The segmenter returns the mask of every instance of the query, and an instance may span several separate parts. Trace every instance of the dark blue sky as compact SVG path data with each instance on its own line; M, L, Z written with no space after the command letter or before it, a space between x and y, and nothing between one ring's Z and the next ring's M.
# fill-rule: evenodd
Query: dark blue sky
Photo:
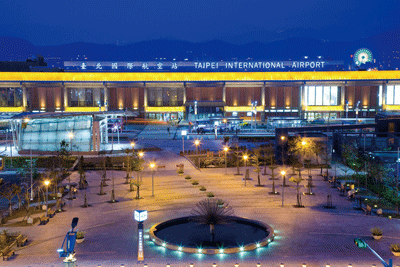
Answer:
M343 41L365 37L391 30L400 30L400 5L399 0L293 0L154 0L48 0L0 0L0 36L11 36L23 38L37 45L52 45L76 42L85 42L123 44L146 40L162 38L172 38L196 42L218 39L239 43L255 40L274 39L273 33L306 27L308 33L318 38Z

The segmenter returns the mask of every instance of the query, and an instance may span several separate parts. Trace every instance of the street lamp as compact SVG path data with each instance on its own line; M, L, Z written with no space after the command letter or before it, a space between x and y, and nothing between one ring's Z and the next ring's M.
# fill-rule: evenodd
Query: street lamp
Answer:
M281 136L282 146L282 165L284 165L284 143L286 139L287 138L283 135Z
M229 149L226 145L223 150L224 150L225 156L225 175L227 175L227 153Z
M283 170L282 169L281 174L283 178L282 183L282 208L284 205L284 194L285 180L285 176L286 172Z
M200 146L200 140L196 139L194 142L194 143L196 147L196 154L199 154L198 149L199 144Z
M51 183L49 182L51 181L48 180L44 181L44 183L46 187L46 217L48 217L48 185Z
M72 151L72 141L74 137L74 133L72 132L71 131L68 135L70 140L70 151Z
M149 165L152 171L152 197L154 197L154 169L156 166L156 164L154 163L150 163L150 165Z
M138 155L140 159L141 161L144 155L144 152L140 151L138 154ZM142 181L142 171L140 167L139 171L140 181ZM139 179L138 177L138 181L139 183Z
M244 177L245 182L245 186L246 186L247 174L247 164L248 156L247 155L243 155L243 159L245 162L245 179Z
M182 139L182 148L183 156L185 154L184 145L184 138L187 134L187 130L183 130L181 131Z

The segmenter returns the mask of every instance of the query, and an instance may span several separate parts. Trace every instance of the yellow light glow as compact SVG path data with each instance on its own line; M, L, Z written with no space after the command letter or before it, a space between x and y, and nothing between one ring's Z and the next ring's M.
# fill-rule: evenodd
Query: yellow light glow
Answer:
M224 147L224 151L226 152L230 149L228 147Z
M183 106L175 107L145 107L145 111L148 112L185 112L185 107Z
M194 143L196 146L200 145L200 142L197 138L194 142Z
M25 107L0 107L0 112L24 112L26 110Z
M400 71L375 71L367 72L345 71L298 72L212 72L196 73L198 72L178 73L146 72L139 73L131 72L116 73L108 72L39 72L0 72L0 80L7 82L11 81L15 82L32 81L30 82L41 81L68 82L70 81L77 82L110 82L149 81L172 82L177 81L181 82L190 81L278 81L305 81L309 80L326 81L359 80L396 80L400 79Z
M345 110L343 106L303 106L302 109L306 111L343 111Z
M139 152L138 156L139 154L139 157L143 157L144 156L144 152Z
M227 106L226 108L225 106L225 111L228 112L250 112L252 111L251 106ZM264 111L264 106L257 106L256 109L259 113L260 112Z
M302 141L302 145L305 146L307 144L306 141Z
M49 180L45 180L44 183L47 187L50 183L50 181Z
M150 163L150 165L149 165L152 170L156 165L155 164L155 163Z
M286 171L283 170L280 172L282 176L286 174Z
M101 108L101 111L105 111L105 107L101 107L99 110L99 107L65 107L64 110L66 112L99 112Z
M134 144L136 143L132 142L130 144L132 148L136 145Z
M284 141L285 140L285 136L281 136L281 140Z
M400 110L400 105L384 105L383 108L385 110L392 110L390 111L396 110Z
M74 134L72 132L68 134L69 138L70 139L74 138Z
M248 158L247 154L246 156L245 154L243 157L244 160L247 160Z

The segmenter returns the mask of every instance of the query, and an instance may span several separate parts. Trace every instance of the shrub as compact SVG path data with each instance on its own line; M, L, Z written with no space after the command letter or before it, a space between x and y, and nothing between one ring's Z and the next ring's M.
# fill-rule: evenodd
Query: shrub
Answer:
M394 252L400 252L400 245L398 244L391 244L390 246L390 250Z
M221 199L217 199L217 202L216 202L218 206L220 206L224 204L225 202Z
M191 176L190 175L186 175L185 178L186 180L190 180L191 178Z
M76 238L79 239L83 239L85 236L85 232L83 231L78 231L76 235Z
M377 236L381 236L382 234L382 229L378 228L379 227L375 227L370 230L372 234L373 235Z
M207 192L207 197L211 197L210 198L214 197L214 194L211 192ZM217 204L218 204L218 203L217 202Z
M177 171L178 174L183 174L184 172L183 168L179 168Z
M201 191L206 191L206 187L202 186L198 189Z
M194 180L190 183L192 183L192 185L198 185L200 183L196 180Z

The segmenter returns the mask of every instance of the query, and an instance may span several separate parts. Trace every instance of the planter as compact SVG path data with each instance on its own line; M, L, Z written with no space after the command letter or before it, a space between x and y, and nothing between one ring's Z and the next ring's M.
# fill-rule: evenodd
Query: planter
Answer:
M373 238L376 240L378 240L382 238L382 235L373 235Z
M400 252L390 251L392 252L394 256L400 257Z
M85 238L80 238L82 239L76 239L77 244L78 243L82 243L83 242Z

